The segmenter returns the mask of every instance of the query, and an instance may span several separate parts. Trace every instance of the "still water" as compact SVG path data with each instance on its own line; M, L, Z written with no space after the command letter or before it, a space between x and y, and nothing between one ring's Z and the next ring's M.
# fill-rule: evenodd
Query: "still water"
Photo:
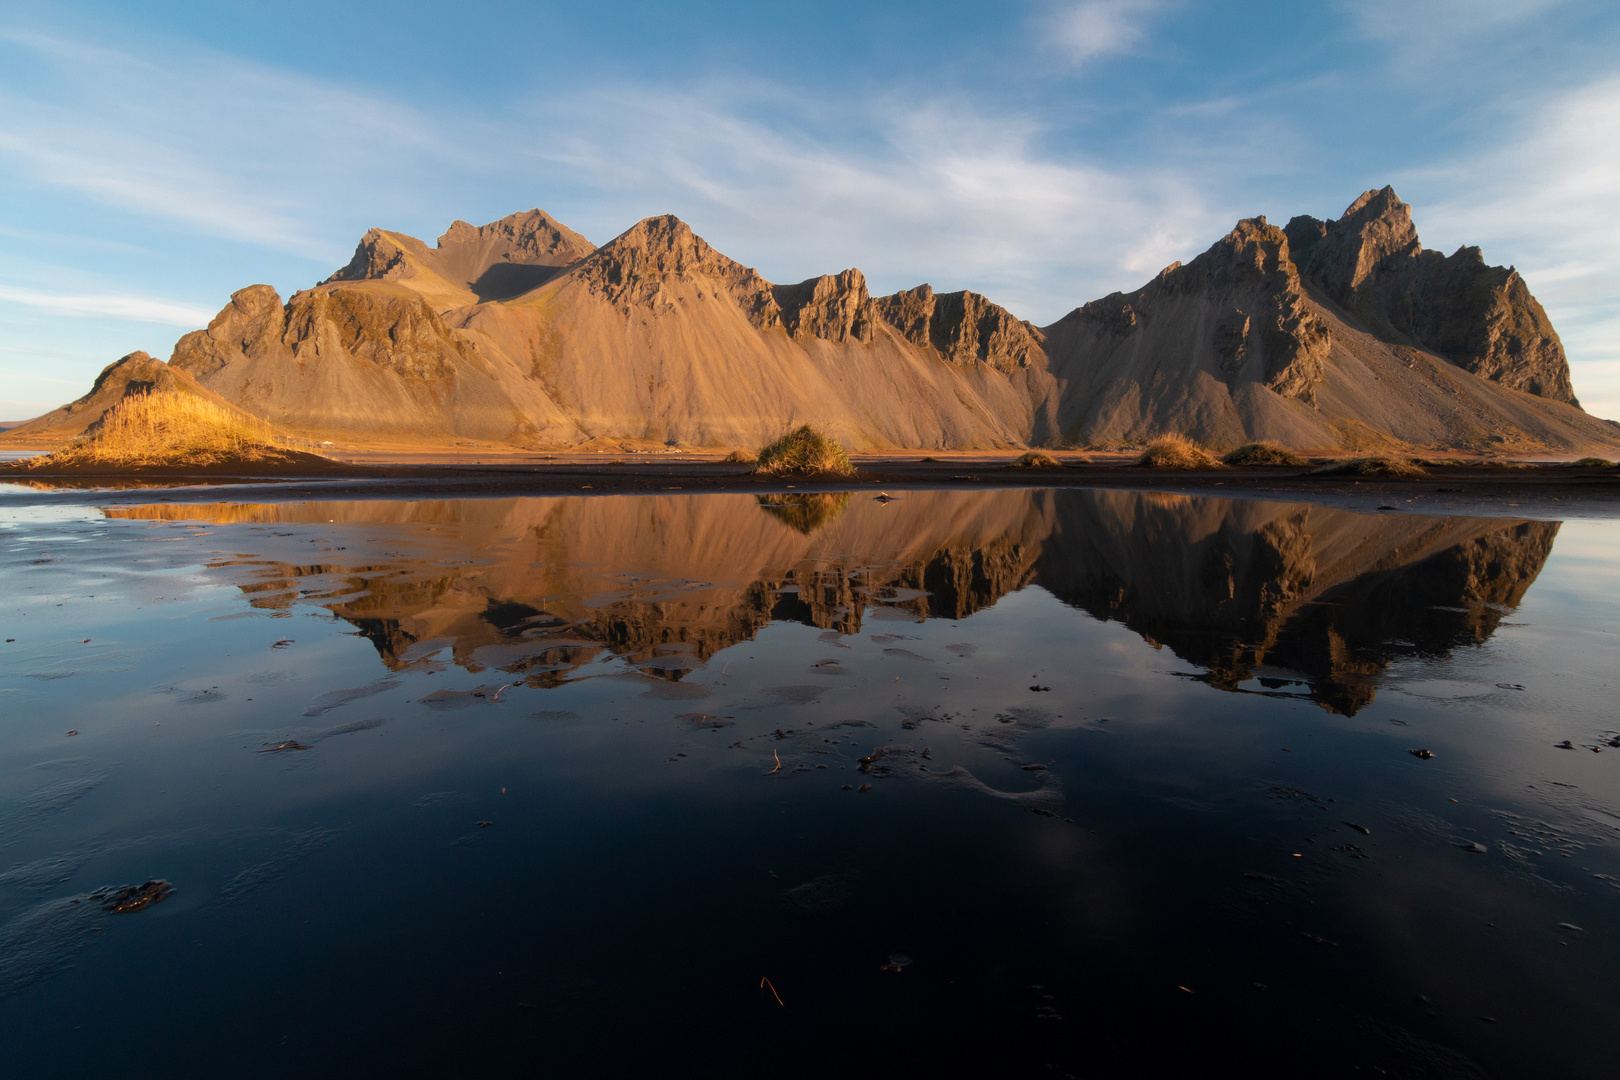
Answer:
M1612 1076L1620 1043L1620 744L1617 523L1369 515L1305 505L1118 492L1020 490L758 498L750 495L123 506L9 505L1 513L0 745L0 1037L9 1075L631 1075L905 1075L954 1067L1002 1075L1132 1076L1241 1070L1251 1075Z

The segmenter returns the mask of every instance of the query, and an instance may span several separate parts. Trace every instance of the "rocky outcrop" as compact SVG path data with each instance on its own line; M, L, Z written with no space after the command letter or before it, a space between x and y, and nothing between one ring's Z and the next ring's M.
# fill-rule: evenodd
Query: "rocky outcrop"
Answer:
M394 234L372 227L362 237L350 262L327 278L322 284L340 281L393 280L405 275L410 267L410 256Z
M1188 265L1173 264L1135 294L1116 294L1080 307L1064 320L1088 325L1122 347L1146 346L1168 328L1153 326L1159 317L1184 324L1191 317L1202 329L1198 350L1210 359L1207 369L1227 385L1255 382L1283 398L1314 405L1316 389L1323 377L1330 346L1328 331L1310 307L1284 231L1259 217L1241 221L1233 231Z
M297 361L333 360L342 357L369 363L409 379L440 380L451 375L455 360L474 360L471 348L456 335L421 297L343 289L308 290L295 295L286 307L286 329L283 341Z
M1450 257L1422 248L1407 205L1389 188L1364 193L1334 222L1296 216L1286 229L1305 279L1378 335L1435 352L1466 371L1517 390L1578 406L1562 344L1542 308L1514 269L1487 265L1477 247L1462 247Z
M672 214L645 219L596 251L573 270L572 277L628 314L631 307L667 304L663 287L665 279L704 279L718 287L744 310L756 327L769 328L780 325L780 310L769 282L752 269L723 256Z
M345 357L366 362L411 379L445 379L453 360L471 358L471 350L421 297L408 293L379 293L368 290L325 287L296 294L284 308L274 289L261 285L238 291L207 329L186 335L177 343L170 365L190 373L206 384L231 363L247 359L270 359L280 356L293 361L311 362Z
M365 233L350 262L322 284L346 281L401 281L425 276L440 281L449 290L466 290L478 303L513 298L544 284L563 269L596 250L589 241L536 208L476 227L459 220L453 223L432 249L413 237L374 228Z
M436 242L437 249L448 259L454 257L467 258L472 265L489 265L497 261L529 265L566 266L591 254L596 248L581 235L561 224L541 209L531 210L511 215L483 226L475 226L457 219Z
M850 269L836 275L823 275L792 285L772 286L772 294L778 307L778 317L782 326L793 339L802 342L817 338L834 342L857 341L865 343L872 340L877 315L863 275L858 269Z
M247 287L232 294L230 302L210 323L206 329L192 332L182 337L176 344L170 360L170 367L188 372L199 379L206 379L240 356L268 356L284 348L283 338L286 328L286 313L279 295L271 286L261 284Z
M928 284L877 299L877 312L916 346L933 349L943 359L958 366L985 365L1007 374L1045 364L1044 335L1030 324L1018 319L1005 309L971 290L937 295Z

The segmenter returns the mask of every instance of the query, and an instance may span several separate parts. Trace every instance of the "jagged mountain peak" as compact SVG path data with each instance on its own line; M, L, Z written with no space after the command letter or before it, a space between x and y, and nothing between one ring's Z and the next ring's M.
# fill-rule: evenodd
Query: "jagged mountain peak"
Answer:
M438 250L468 245L495 242L511 262L554 265L576 261L596 249L586 238L562 224L543 210L536 208L511 214L482 226L474 226L458 218L436 242Z
M514 297L545 283L564 267L581 260L596 249L590 242L537 208L511 215L479 227L457 219L438 240L435 249L406 234L373 228L364 234L349 263L321 284L361 281L394 281L425 295L442 308Z
M1286 230L1304 280L1382 339L1428 349L1461 368L1511 388L1577 406L1563 346L1545 313L1514 269L1487 265L1479 248L1464 246L1450 257L1422 247L1408 206L1388 186L1363 193L1338 220L1324 222L1304 215L1291 220Z
M875 300L877 312L915 346L933 349L944 361L959 366L983 364L1009 375L1021 369L1045 366L1046 357L1042 332L978 293L967 290L937 294L928 283Z
M1372 277L1398 263L1417 257L1423 250L1411 217L1411 207L1400 200L1391 186L1368 191L1353 201L1339 219L1323 222L1305 215L1290 220L1287 230L1295 255L1309 276L1322 285L1335 300L1342 303Z

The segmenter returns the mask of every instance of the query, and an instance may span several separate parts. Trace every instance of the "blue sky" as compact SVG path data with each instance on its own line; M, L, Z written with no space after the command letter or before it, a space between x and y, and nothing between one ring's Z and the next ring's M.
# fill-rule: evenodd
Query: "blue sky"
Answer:
M204 325L237 287L265 281L286 295L330 274L374 224L433 240L456 217L478 223L538 205L600 244L649 214L675 212L723 251L780 283L858 265L879 293L928 281L938 289L974 288L1043 325L1088 299L1140 285L1166 263L1195 256L1246 215L1336 217L1360 191L1390 183L1410 204L1426 247L1481 244L1489 261L1518 266L1564 336L1581 399L1596 414L1620 418L1620 5L1576 0L1362 0L1352 3L1196 3L1189 0L769 4L305 2L259 5L146 0L142 3L0 0L0 420L31 416L80 395L103 365L136 348L166 357L179 334Z

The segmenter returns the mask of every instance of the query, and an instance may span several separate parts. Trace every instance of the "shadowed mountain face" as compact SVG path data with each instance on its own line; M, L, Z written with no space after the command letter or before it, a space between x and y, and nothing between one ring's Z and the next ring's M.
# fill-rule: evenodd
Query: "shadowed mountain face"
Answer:
M1335 222L1297 216L1285 229L1249 218L1186 265L1173 264L1141 288L1090 302L1040 329L975 292L935 293L929 284L875 298L858 268L781 285L717 251L673 215L647 218L599 248L537 209L481 226L456 221L433 247L405 234L371 229L345 268L285 301L267 285L240 289L207 328L182 337L168 363L234 404L304 437L441 445L464 438L549 448L606 439L700 446L761 446L798 424L814 423L850 447L997 448L1138 441L1174 431L1220 447L1263 438L1320 450L1452 448L1530 453L1608 453L1620 451L1620 428L1580 411L1557 332L1514 269L1488 266L1475 247L1448 256L1422 249L1407 206L1388 188L1363 194Z
M311 597L355 626L393 670L443 660L535 686L559 685L599 658L616 654L677 697L684 677L723 649L749 639L771 620L793 620L837 634L858 634L876 622L966 618L1025 586L1038 586L1101 620L1117 622L1202 670L1198 677L1221 690L1306 696L1331 711L1352 714L1372 701L1383 668L1406 655L1435 655L1486 640L1534 581L1551 550L1557 524L1351 513L1310 506L1119 492L918 492L886 505L860 495L762 499L741 495L244 505L169 505L107 510L110 516L280 525L340 523L382 554L355 560L356 543L311 564L307 537L289 538L282 558L274 530L260 529L264 559L219 563L262 608L284 609Z
M1323 222L1307 216L1293 218L1286 229L1292 252L1306 279L1383 339L1425 348L1474 374L1527 393L1577 406L1562 344L1545 313L1513 268L1487 266L1478 247L1463 247L1450 256L1422 248L1407 205L1389 188L1365 193L1336 221Z

